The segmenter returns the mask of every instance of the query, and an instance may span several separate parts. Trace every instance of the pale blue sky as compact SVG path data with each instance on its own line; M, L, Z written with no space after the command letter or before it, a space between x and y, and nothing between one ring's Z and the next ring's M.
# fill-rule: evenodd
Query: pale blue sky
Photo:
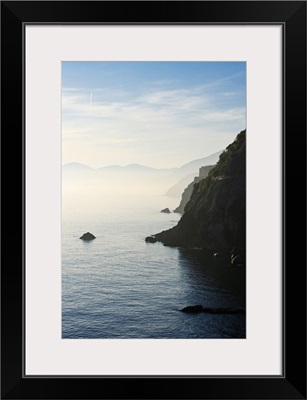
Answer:
M62 154L63 164L70 162L80 162L96 168L108 165L126 165L132 163L137 163L157 168L178 167L192 160L204 157L225 148L246 125L246 64L241 62L62 62Z

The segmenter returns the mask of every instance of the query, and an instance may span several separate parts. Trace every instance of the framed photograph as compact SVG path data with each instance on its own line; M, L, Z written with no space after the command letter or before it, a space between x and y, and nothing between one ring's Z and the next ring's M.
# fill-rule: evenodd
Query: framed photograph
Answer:
M3 399L84 399L106 398L306 399L306 267L304 234L306 199L306 2L300 1L255 2L251 1L147 2L21 2L5 1L1 3L2 49L2 254L1 395Z

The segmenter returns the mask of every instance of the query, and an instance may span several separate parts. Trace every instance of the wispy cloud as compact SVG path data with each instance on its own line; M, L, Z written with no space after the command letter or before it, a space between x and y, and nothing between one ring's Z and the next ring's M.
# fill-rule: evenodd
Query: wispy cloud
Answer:
M177 164L220 150L223 143L228 144L231 132L236 133L245 127L245 106L233 100L238 96L235 91L224 91L223 84L224 78L211 83L189 87L179 87L175 89L163 88L172 82L162 81L138 91L107 88L93 88L88 91L81 88L63 88L62 99L62 116L63 162L79 161L73 158L77 154L91 154L92 165L97 166L106 165L110 162L118 162L119 158L126 158L123 163L136 162L157 166L160 162L165 166L173 166L178 158ZM156 154L166 158L157 160ZM217 131L220 135L218 143L216 136ZM203 148L203 154L199 148L200 144ZM137 158L128 160L128 157Z

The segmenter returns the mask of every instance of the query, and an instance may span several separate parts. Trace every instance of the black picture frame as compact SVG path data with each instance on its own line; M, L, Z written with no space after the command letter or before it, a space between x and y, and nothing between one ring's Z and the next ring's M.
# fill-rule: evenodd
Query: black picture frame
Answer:
M1 397L5 399L138 399L142 398L203 399L306 399L306 244L305 229L298 231L298 226L305 228L306 216L306 10L306 1L226 1L166 2L42 1L1 1L1 83L2 87L1 120L1 195L2 234L1 245ZM23 375L24 355L24 260L25 236L24 215L25 199L24 144L24 88L23 73L24 53L23 30L26 23L109 24L278 24L283 25L284 41L283 91L284 97L283 185L284 189L283 209L284 250L284 318L283 347L284 371L282 376L192 377L167 376L163 377L117 377L113 378L95 377L27 377Z

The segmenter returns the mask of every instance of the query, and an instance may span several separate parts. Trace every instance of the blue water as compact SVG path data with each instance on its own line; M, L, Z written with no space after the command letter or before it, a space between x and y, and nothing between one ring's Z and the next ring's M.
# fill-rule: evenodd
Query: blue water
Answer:
M161 196L150 204L145 201L136 206L121 205L115 204L82 211L68 209L63 212L62 223L62 338L239 338L245 337L245 315L235 315L185 314L177 310L189 305L201 304L205 307L238 307L245 308L245 270L238 268L232 268L223 264L218 264L214 258L204 258L198 252L166 247L159 243L151 244L144 241L145 237L174 226L180 218L179 214L165 214L158 211L165 207L175 208L179 200L166 198ZM78 238L88 230L96 236L95 240L86 242Z

